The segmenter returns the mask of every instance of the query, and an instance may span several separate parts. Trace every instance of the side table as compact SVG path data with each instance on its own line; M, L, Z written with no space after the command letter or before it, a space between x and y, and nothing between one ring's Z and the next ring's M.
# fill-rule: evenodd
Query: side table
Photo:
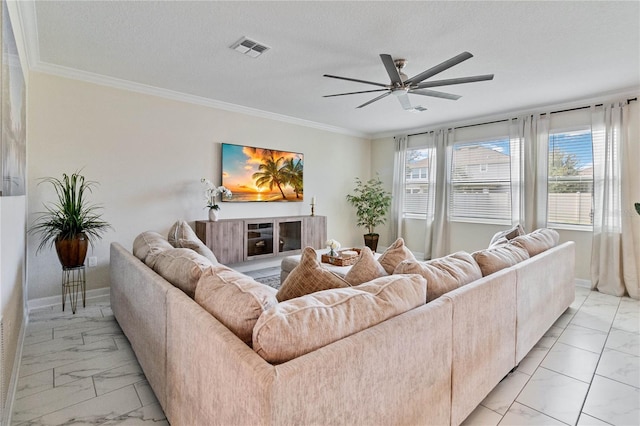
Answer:
M86 291L85 266L81 266L77 267L63 267L62 278L62 309L64 312L66 297L68 294L71 306L72 313L75 314L77 305L78 293L82 291L82 297L83 307L86 307L85 301Z

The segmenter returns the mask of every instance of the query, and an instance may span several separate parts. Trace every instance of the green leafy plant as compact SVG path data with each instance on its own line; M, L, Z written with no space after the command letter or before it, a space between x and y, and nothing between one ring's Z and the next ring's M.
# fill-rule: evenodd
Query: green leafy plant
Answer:
M635 208L636 212L640 215L640 203L635 203Z
M374 234L375 227L386 222L386 215L389 209L391 202L391 194L383 188L383 184L378 177L376 177L364 182L358 178L355 179L356 186L352 194L346 196L347 200L356 208L356 214L358 218L357 226L362 226L367 228L369 234Z
M37 252L48 246L53 246L56 240L66 240L73 239L81 234L85 234L92 247L95 241L101 238L103 233L112 226L103 220L99 211L101 207L87 203L85 198L86 192L91 192L98 182L86 181L85 177L76 172L70 176L64 173L61 179L51 177L43 178L39 184L48 183L52 185L57 194L57 201L44 205L47 211L41 212L28 232L41 235L41 241L38 247Z

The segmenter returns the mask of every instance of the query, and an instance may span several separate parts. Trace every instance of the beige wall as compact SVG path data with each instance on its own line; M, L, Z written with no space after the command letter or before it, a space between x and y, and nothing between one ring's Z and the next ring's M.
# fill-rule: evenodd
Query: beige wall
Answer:
M87 289L108 287L109 242L117 241L129 248L137 234L147 229L165 233L176 219L192 222L206 219L208 213L203 208L200 178L207 177L220 184L220 143L225 142L301 152L305 155L305 201L301 203L226 203L222 205L221 216L229 218L310 214L309 199L314 195L317 200L316 214L328 217L328 237L337 239L345 245L361 244L361 232L355 228L355 213L345 200L356 176L368 178L371 165L369 140L291 124L48 75L32 71L30 77L28 162L29 225L34 220L34 213L41 210L43 201L53 199L50 186L37 184L40 177L55 176L81 169L85 177L100 182L91 199L104 205L104 218L114 226L88 255L98 257L98 267L87 269ZM45 250L36 255L37 238L28 236L28 299L60 295L60 267L54 250Z

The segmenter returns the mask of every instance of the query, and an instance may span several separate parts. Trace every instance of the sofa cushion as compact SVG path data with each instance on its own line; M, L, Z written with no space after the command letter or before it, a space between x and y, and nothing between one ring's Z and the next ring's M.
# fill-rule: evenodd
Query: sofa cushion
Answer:
M135 256L150 267L152 267L155 255L165 250L174 248L162 235L152 231L147 231L140 234L134 239L132 253Z
M345 276L345 280L352 286L357 285L388 275L383 267L375 258L370 248L364 247L361 251L359 259L352 266Z
M175 222L168 234L168 241L174 248L188 248L193 250L210 260L214 264L218 263L217 259L214 254L198 237L186 221L181 220Z
M194 300L208 312L246 343L251 346L253 329L260 315L265 311L278 303L276 296L277 291L273 288L262 284L250 277L223 265L218 264L203 271L196 288Z
M528 234L516 237L511 241L515 244L517 244L526 249L530 257L532 257L548 249L556 246L559 241L559 236L558 232L552 229L544 228L540 228Z
M518 245L512 243L508 243L472 253L473 257L479 266L482 272L482 276L486 276L505 268L512 266L530 257L527 251Z
M195 289L203 271L213 264L206 258L187 248L173 248L161 252L156 255L153 270L169 282L186 293L189 297L193 298L195 294Z
M427 302L431 301L450 291L476 280L482 278L482 271L472 256L468 253L461 251L444 257L422 262L413 260L401 262L395 270L394 274L400 273L407 274L419 274L425 278L427 282Z
M504 242L503 238L508 241L525 234L524 229L521 224L518 224L506 230L497 232L492 238L490 242L489 247L499 244Z
M378 260L388 274L392 274L398 264L405 260L416 260L412 252L406 247L402 238L398 238L392 245L388 247Z
M290 273L280 287L277 293L277 298L280 302L315 292L328 289L350 287L349 283L334 273L323 268L317 257L315 250L310 247L304 247L300 262Z
M219 263L214 253L203 243L198 239L194 240L180 239L177 244L179 248L187 248L192 250L206 258L213 264L219 264Z
M335 289L318 292L283 302L266 311L258 320L253 332L253 348L262 358L272 363L282 363L317 349L421 305L425 303L426 291L426 280L418 275L394 275L380 278L355 287Z

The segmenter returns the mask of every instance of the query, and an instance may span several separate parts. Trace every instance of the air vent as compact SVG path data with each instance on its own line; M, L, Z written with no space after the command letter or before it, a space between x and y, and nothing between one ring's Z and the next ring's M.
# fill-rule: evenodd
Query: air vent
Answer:
M266 46L255 41L249 39L243 36L242 38L230 46L230 48L253 58L256 58L271 48Z

